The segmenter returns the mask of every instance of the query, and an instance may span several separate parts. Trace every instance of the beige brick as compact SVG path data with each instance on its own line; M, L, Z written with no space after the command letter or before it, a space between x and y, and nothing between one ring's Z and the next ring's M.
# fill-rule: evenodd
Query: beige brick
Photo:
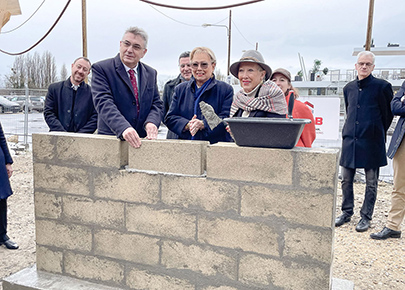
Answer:
M151 204L159 202L159 193L160 179L159 175L144 173L131 173L124 170L119 171L107 172L101 172L94 177L95 196L103 198L133 202L139 202Z
M207 177L225 179L266 183L285 185L292 185L293 160L291 150L262 148L240 147L231 143L219 143L214 145L209 146L207 150Z
M53 194L41 192L40 193L39 191L34 193L35 209L35 214L37 217L41 217L54 219L58 219L61 217L62 209L62 198Z
M195 286L191 284L187 281L172 277L168 276L159 275L146 271L133 268L129 272L127 278L127 284L131 289L164 290L195 290Z
M135 234L129 234L116 231L102 230L95 233L95 248L94 250L96 254L132 262L153 265L157 265L159 260L159 252L158 239L148 237Z
M64 196L63 201L64 217L74 222L89 224L93 224L105 227L124 228L124 204L120 202L107 201L103 200L93 200L87 197L69 196Z
M212 245L236 249L240 249L268 255L279 255L277 242L278 234L271 228L263 224L245 222L221 218L200 218L198 224L198 241Z
M127 205L127 211L126 225L128 230L134 232L151 235L166 237L186 239L195 239L196 223L196 217L192 215L184 213L178 210L157 210L147 206Z
M37 268L38 270L61 274L63 270L62 271L63 259L63 252L59 251L55 251L51 250L46 247L38 246L37 244L36 253L36 260Z
M295 165L299 174L300 186L316 189L324 188L331 189L333 193L335 191L337 181L338 163L339 150L335 149L314 149L303 152L296 152L297 156Z
M91 230L85 226L75 225L72 224L68 225L63 224L52 221L40 220L36 219L36 241L38 245L54 246L55 247L64 249L79 250L83 252L91 250L92 241L92 237Z
M301 191L286 191L258 186L244 186L241 191L241 216L256 216L265 217L274 215L278 217L283 217L293 222L303 224L326 227L330 227L333 216L334 202L334 198L332 194L320 194L315 192Z
M68 167L38 163L34 163L34 190L43 189L55 191L62 193L67 193L79 195L83 195L87 196L90 194L89 187L89 180L87 172L85 170L78 168Z
M129 148L129 168L141 170L148 170L162 172L195 175L200 175L204 173L205 167L206 148L209 143L205 141L173 140L143 140L141 148Z
M200 273L207 276L224 276L230 279L236 279L237 276L236 271L237 267L235 258L230 257L222 253L215 252L207 247L202 247L195 245L187 245L177 242L169 241L163 243L162 250L162 265L168 268L173 268L183 270L191 270L197 273Z
M162 201L167 204L189 208L196 208L209 211L222 212L232 210L237 212L239 200L238 195L238 186L228 182L221 182L204 178L182 177L166 176L162 178Z
M288 267L282 262L277 260L267 259L249 254L248 256L242 257L240 261L239 274L240 281L249 285L262 287L267 285L270 289L275 286L288 290L298 290L329 289L329 280L330 282L329 272L317 267L313 265L303 265L292 262L288 263Z
M127 149L128 143L121 141L114 136L110 136L93 134L86 134L59 132L51 133L57 136L56 147L58 161L69 164L84 165L98 167L110 167L119 168L127 164Z
M102 282L108 282L123 283L124 275L124 266L119 263L109 260L96 257L79 254L75 254L68 251L65 256L65 262L64 260L66 274L82 279L90 279Z
M285 234L285 245L284 256L298 257L302 256L305 258L310 258L318 260L325 263L332 264L332 240L333 238L332 233L332 229L324 231L318 231L305 229L295 228L289 228Z
M32 148L33 160L36 162L46 162L55 158L56 149L55 148L56 137L49 133L42 133L40 134L32 134Z

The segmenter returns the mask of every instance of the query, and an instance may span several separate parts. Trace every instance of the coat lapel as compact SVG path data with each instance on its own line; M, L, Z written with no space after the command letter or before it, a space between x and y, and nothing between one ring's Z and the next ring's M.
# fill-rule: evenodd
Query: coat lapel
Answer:
M121 61L119 54L114 58L115 68L117 72L117 73L131 91L134 98L135 98L132 85L129 78L124 66Z

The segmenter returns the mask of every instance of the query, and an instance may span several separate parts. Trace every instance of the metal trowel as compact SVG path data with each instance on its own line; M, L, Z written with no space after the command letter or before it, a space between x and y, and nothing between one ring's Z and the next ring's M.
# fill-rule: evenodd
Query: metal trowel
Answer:
M209 127L212 130L222 123L225 125L225 129L228 131L233 139L233 136L230 130L230 128L227 122L220 118L215 112L215 111L212 106L203 101L202 100L199 104L201 111L205 118Z

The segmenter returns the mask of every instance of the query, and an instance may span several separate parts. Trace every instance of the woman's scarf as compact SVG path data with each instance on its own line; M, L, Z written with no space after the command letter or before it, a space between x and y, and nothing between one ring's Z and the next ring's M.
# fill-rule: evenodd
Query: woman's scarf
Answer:
M234 116L238 109L249 112L257 110L280 114L280 115L287 114L287 106L285 97L283 93L279 87L275 83L271 81L266 81L260 88L258 93L256 97L249 96L242 90L235 94L233 102L231 108L230 113L230 117Z

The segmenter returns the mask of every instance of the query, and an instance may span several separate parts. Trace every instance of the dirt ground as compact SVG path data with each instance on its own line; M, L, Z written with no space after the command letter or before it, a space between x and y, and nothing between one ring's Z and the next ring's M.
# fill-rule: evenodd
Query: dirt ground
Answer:
M359 220L359 211L364 197L364 183L355 183L355 214L350 222L335 230L333 277L353 281L357 290L384 289L393 289L400 290L405 289L405 238L382 241L371 240L369 234L381 230L385 223L390 204L390 196L392 185L383 182L379 184L378 196L373 220L369 231L362 233L357 233L354 228ZM9 216L8 214L9 224L8 228L9 236L20 245L20 249L14 251L8 250L3 246L0 247L0 279L8 276L35 263L35 238L33 192L32 161L31 152L14 156L14 174L11 180L14 193L8 200ZM340 214L341 192L339 183L337 205L337 214ZM405 221L401 227L405 230ZM3 288L0 281L0 290Z

